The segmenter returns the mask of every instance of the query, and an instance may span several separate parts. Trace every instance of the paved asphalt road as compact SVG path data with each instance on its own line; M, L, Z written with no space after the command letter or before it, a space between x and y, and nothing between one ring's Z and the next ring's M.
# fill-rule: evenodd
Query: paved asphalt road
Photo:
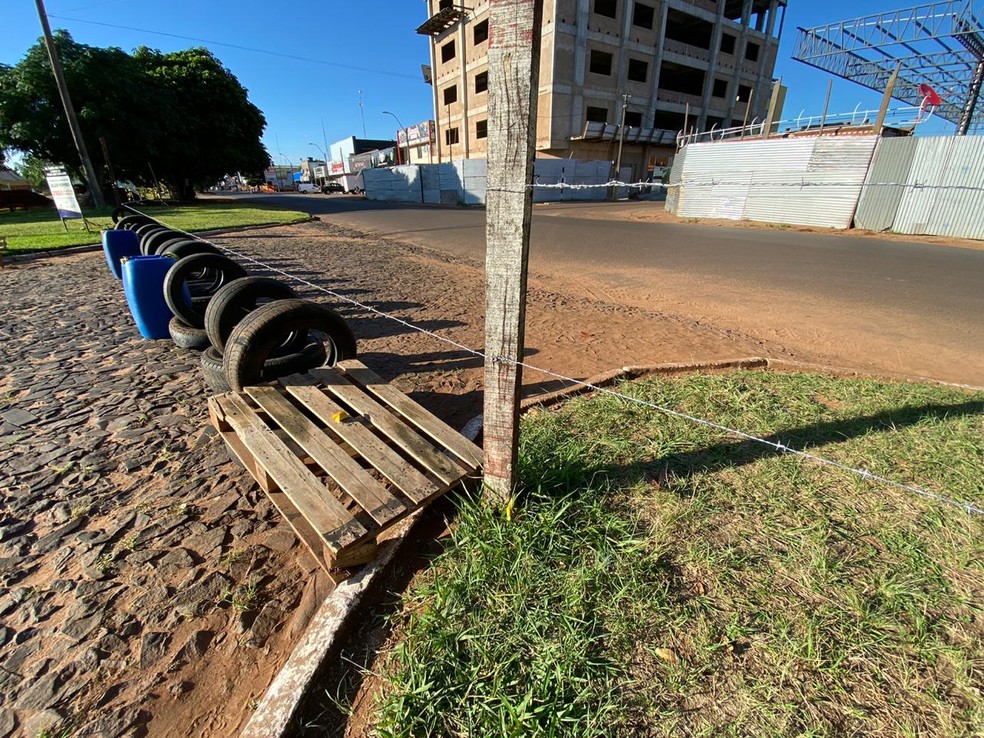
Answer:
M774 228L724 227L698 224L648 223L628 219L632 215L663 208L661 202L537 204L531 232L531 273L573 281L594 297L700 317L758 334L771 341L839 343L838 333L859 352L870 342L873 350L924 354L924 359L898 361L898 367L874 361L878 368L984 385L984 251L896 239L810 233ZM315 214L338 224L484 261L485 211L481 209L406 206L343 196L277 194L250 198ZM849 354L821 350L815 357L847 361ZM934 366L934 356L953 365L964 365L951 372Z

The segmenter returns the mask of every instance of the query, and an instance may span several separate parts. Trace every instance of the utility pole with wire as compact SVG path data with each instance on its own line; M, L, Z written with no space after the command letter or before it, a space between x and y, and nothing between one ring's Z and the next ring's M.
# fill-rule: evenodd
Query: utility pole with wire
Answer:
M627 102L630 97L627 93L622 95L623 100L620 119L619 130L619 137L616 162L613 178L614 181L618 181L621 174L621 163L624 133L625 118L627 106ZM611 199L616 201L618 193L618 185L612 187Z
M74 108L65 80L63 71L52 36L46 12L42 0L35 0L42 28L45 43L56 82L76 148L83 167L93 205L97 208L104 208L104 200L98 177L90 159L83 139Z

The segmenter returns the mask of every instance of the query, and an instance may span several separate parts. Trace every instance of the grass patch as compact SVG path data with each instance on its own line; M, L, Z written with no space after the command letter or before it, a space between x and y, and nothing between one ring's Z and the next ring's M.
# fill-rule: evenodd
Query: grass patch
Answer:
M380 736L939 736L978 735L984 724L984 518L767 449L603 394L525 417L520 440L522 488L510 519L478 499L462 499L453 541L405 595L396 644L381 657L382 691L372 721ZM796 374L740 373L658 379L621 385L626 394L783 442L930 491L984 504L984 397L941 387Z
M55 210L0 213L0 236L6 236L10 251L23 253L99 243L99 229L112 228L111 207L100 210L88 210L85 214L90 223L91 233L86 232L80 220L69 220L67 234ZM172 207L140 206L140 210L172 227L192 232L225 228L301 222L310 216L301 212L234 202L202 200L193 204Z

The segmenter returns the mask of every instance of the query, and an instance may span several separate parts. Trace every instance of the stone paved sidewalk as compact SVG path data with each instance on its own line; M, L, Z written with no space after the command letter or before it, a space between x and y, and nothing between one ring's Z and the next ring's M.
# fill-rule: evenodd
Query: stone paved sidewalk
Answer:
M112 279L100 253L25 260L1 270L0 371L0 736L35 736L55 726L73 726L73 735L232 735L276 671L328 585L294 547L294 536L242 471L228 461L221 443L206 431L207 411L197 356L166 341L142 341L128 314L120 283Z

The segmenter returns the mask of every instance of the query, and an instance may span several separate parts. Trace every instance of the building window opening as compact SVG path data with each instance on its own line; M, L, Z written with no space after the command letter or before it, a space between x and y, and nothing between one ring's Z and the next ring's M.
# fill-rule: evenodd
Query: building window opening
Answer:
M635 2L633 9L633 25L648 29L652 29L654 24L655 14L655 7L643 3Z
M488 133L487 126L487 119L485 120L481 120L476 122L476 139L482 139L487 138Z
M489 34L489 28L488 19L477 24L474 28L474 44L477 46L487 41Z
M759 60L759 55L760 49L759 45L755 43L750 42L746 44L745 57L748 61L756 62Z
M439 5L439 10L443 10L453 8L454 0L440 0Z
M664 62L661 68L659 80L659 88L670 91L695 96L702 96L705 78L705 71L671 62Z
M737 94L736 101L740 103L748 103L751 97L752 91L752 87L745 85L739 85Z
M640 112L626 111L624 117L624 125L627 127L631 127L642 128L642 113Z
M596 107L588 106L586 110L586 121L591 122L608 123L608 110L604 107Z
M486 92L488 88L488 72L484 71L475 75L475 86L474 84L475 93L479 93Z
M648 63L642 60L630 58L629 61L627 73L627 78L632 81L646 83L648 76Z
M452 128L445 129L445 144L449 146L459 143L459 129L456 127Z
M617 18L617 0L594 0L594 11L596 14L611 18Z
M665 112L659 112L654 116L653 127L657 129L679 131L683 129L686 120L685 115L681 113Z
M443 90L443 100L445 105L449 105L456 102L458 98L456 84L448 87Z
M722 53L732 55L735 53L736 37L727 34L723 34L721 40L720 49Z
M720 79L714 79L713 85L712 96L716 98L720 98L725 99L727 96L728 81Z
M441 59L444 64L454 59L456 55L455 42L452 40L441 47Z
M711 23L682 11L671 9L667 11L666 38L695 47L709 50L711 46L713 27Z
M589 69L591 73L610 76L611 74L613 59L613 55L607 52L596 50L592 50L590 56L590 65Z

